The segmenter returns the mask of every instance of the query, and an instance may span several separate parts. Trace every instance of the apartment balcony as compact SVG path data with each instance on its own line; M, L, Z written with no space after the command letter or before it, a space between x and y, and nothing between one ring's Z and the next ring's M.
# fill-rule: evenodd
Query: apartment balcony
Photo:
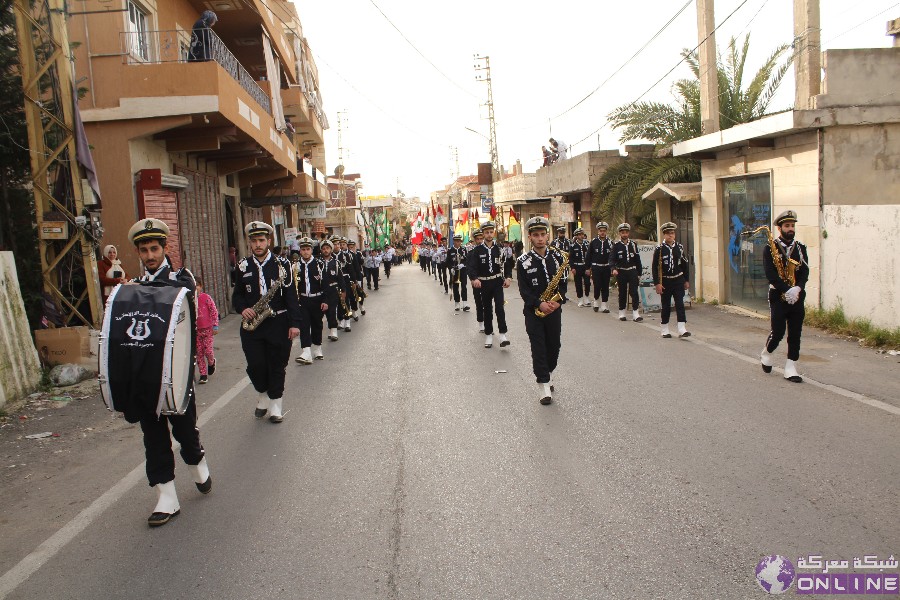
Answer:
M265 175L259 173L257 179L287 176L296 173L296 154L293 142L276 128L268 90L259 85L214 31L209 31L208 60L197 62L189 61L188 52L190 32L174 30L120 34L121 60L93 62L93 108L82 109L84 122L106 122L184 116L177 128L160 131L155 138L165 140L168 151L190 153L212 161L244 159L241 167L267 171Z
M315 111L315 103L311 103L309 96L298 87L294 86L286 90L281 90L285 116L291 120L295 128L297 141L301 146L324 144L323 126Z
M284 205L321 202L326 200L328 196L327 185L313 178L310 174L301 172L294 176L283 178L252 186L253 197L242 201L246 206Z

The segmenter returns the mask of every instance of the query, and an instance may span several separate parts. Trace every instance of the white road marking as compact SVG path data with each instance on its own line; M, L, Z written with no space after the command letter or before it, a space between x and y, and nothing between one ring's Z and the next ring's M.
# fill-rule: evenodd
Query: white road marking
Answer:
M5 598L52 558L105 511L137 484L144 479L145 466L142 462L60 529L8 571L0 577L0 599ZM250 384L249 378L244 377L218 399L198 417L198 427L202 427Z

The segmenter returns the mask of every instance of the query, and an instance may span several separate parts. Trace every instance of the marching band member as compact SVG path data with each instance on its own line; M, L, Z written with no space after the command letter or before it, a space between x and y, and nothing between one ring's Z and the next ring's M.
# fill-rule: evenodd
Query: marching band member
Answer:
M355 281L356 285L355 292L358 296L357 303L358 305L353 315L354 321L358 321L360 314L365 315L364 301L367 296L363 289L364 273L364 259L361 251L356 248L356 241L351 239L347 243L349 252L353 258L355 265Z
M457 234L453 236L453 248L449 249L447 261L450 268L449 274L452 280L453 294L455 305L455 311L459 312L461 307L464 312L468 312L470 309L467 302L467 278L465 275L465 265L467 252L466 248L462 246L462 235ZM462 300L462 307L459 301Z
M448 251L444 242L438 244L434 259L438 276L439 285L443 285L444 289L444 294L449 294L449 282L447 276L447 263L446 265Z
M339 316L343 310L340 305L342 298L346 298L346 292L343 287L344 279L337 260L333 255L334 243L326 238L320 243L319 250L324 269L328 276L328 281L326 299L328 309L325 314L329 330L328 339L333 342L338 340L338 328L343 319Z
M293 273L295 289L298 296L299 306L303 314L300 331L301 347L301 354L295 361L304 365L312 364L312 360L323 360L322 341L323 318L329 309L327 294L330 283L330 277L323 260L312 257L313 239L305 237L299 240L301 258L293 267Z
M479 327L479 332L484 332L484 311L482 301L482 292L480 288L476 288L473 284L473 298L476 308L476 316ZM480 227L475 227L472 231L469 245L467 249L465 271L466 276L471 272L468 268L468 261L474 248L481 244L484 238L483 233Z
M384 266L386 280L390 278L390 271L393 264L394 259L395 255L395 249L390 243L386 245L386 248L383 254L383 261Z
M254 221L246 225L245 230L252 256L243 258L238 264L237 280L233 290L232 302L235 310L248 322L257 317L255 304L263 298L280 282L280 286L267 304L273 314L263 320L253 331L241 328L240 333L241 344L247 361L247 374L259 396L254 415L260 419L268 413L270 422L279 424L283 419L282 406L286 369L291 353L292 340L299 335L303 316L294 285L291 264L286 259L274 255L269 249L273 227L261 221Z
M552 375L557 365L561 346L561 304L566 302L567 276L561 276L558 283L558 291L562 301L542 301L541 297L565 261L560 251L547 246L550 223L546 218L538 216L528 220L525 225L532 247L531 251L520 256L517 262L517 278L519 291L524 303L525 324L531 347L533 369L539 388L541 405L549 405L552 401ZM538 309L546 316L540 317L535 313Z
M505 315L503 290L511 285L512 269L512 261L502 261L500 249L494 242L495 225L493 221L489 221L480 227L485 239L468 254L466 272L472 282L472 287L480 290L484 316L485 348L491 348L493 340L493 314L496 310L500 343L501 348L510 345L507 335L507 326Z
M574 232L574 239L570 245L570 263L573 267L578 307L590 306L590 289L591 285L590 272L590 266L588 259L590 246L585 239L585 233L582 227L578 227Z
M611 270L609 263L613 243L608 238L609 225L601 220L596 226L598 231L597 236L591 241L590 246L588 260L590 264L590 275L594 283L593 308L594 312L602 311L604 313L610 313L607 304L609 297ZM598 297L601 301L598 306Z
M372 282L374 282L374 288L376 292L379 288L380 267L382 259L382 256L377 247L369 250L364 259L364 265L366 272L366 283L367 289L371 289Z
M668 325L671 311L671 303L673 299L675 304L679 337L687 337L691 335L686 329L686 318L684 304L684 292L689 289L689 264L682 245L675 242L675 233L677 226L670 221L662 225L663 242L658 245L654 252L652 263L652 273L656 291L661 296L661 334L663 338L672 338Z
M561 250L567 253L570 249L571 243L565 236L566 230L566 226L557 226L557 237L550 242L549 247L557 250Z
M611 274L617 277L617 281L619 304L619 321L626 321L625 312L629 295L632 303L632 311L633 321L638 322L643 320L639 313L639 300L638 289L639 279L643 268L636 243L629 240L631 226L627 223L621 223L618 228L620 240L614 243L610 255Z
M345 301L349 310L345 316L339 328L343 328L345 332L351 332L351 328L349 320L351 317L358 322L358 316L357 314L359 307L356 300L355 282L358 278L355 256L349 250L347 238L341 237L340 242L341 249L337 257L340 269L344 279L344 286L347 291L347 296Z
M173 437L181 446L180 454L191 472L194 481L200 493L209 494L212 484L204 449L200 441L197 425L196 397L192 391L189 403L183 415L170 415L158 416L156 412L159 391L134 379L126 396L130 403L124 412L128 423L140 422L145 449L148 484L157 491L158 501L147 522L150 527L162 526L181 512L175 488L175 461L171 441ZM189 301L193 303L196 286L193 275L186 269L174 270L166 254L166 249L169 227L163 221L151 218L139 221L130 228L128 235L145 270L145 274L132 283L148 285L152 283L190 289ZM194 346L196 330L191 332Z
M809 278L809 265L807 247L795 238L797 215L794 210L786 210L776 217L775 224L781 235L770 242L770 250L763 255L765 273L770 285L769 296L771 331L761 355L762 370L767 373L771 372L773 355L787 331L788 352L784 370L784 379L798 383L803 381L796 367L799 357L802 328L805 315L805 287ZM793 286L789 280L790 268L794 268L794 277ZM776 249L778 256L774 256Z

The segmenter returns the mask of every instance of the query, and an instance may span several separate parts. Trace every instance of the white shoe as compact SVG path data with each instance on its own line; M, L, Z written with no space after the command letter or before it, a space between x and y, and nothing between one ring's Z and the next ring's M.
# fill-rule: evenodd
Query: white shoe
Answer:
M163 525L169 521L171 517L180 513L180 505L177 496L174 480L153 486L158 495L158 500L151 516L148 520L148 524L152 527Z
M538 384L540 391L540 397L539 402L543 405L548 405L552 403L552 393L550 383L540 383Z
M803 381L796 368L796 362L792 360L788 359L785 364L784 371L784 379L797 383L799 383Z
M328 339L332 341L337 341L338 339L337 329L332 327L329 331Z
M688 337L692 334L686 330L686 322L678 322L677 325L679 336L681 338Z
M456 302L455 305L455 311L458 312L460 311L461 307L459 302Z
M579 307L583 307L584 306L584 302L581 296L578 297L578 302L577 306Z
M491 348L492 346L493 339L493 335L488 333L485 337L485 341L484 346L486 348Z
M555 392L554 379L554 372L550 372L550 380L549 384L551 392Z
M772 359L773 355L767 351L766 347L764 347L760 355L760 360L762 368L765 373L770 373L773 367L773 363Z
M601 302L600 310L604 313L609 313L609 310L606 302Z
M502 333L500 334L499 335L500 345L501 347L505 347L510 345L510 341L508 339L506 334Z
M640 315L638 310L633 310L632 313L633 321L637 322L641 322L643 319Z
M599 311L599 306L597 300L595 300L597 299L593 300L591 304L595 313Z
M661 336L664 338L670 338L672 337L670 331L668 323L664 323L666 324L661 324Z
M269 403L269 399L267 393L263 392L264 393L259 393L258 400L255 411L256 418L260 418L264 417L268 409Z
M208 494L211 490L211 480L207 461L205 457L203 457L198 465L188 465L188 469L190 470L196 486L201 493Z
M479 332L484 332L484 326L483 322L479 321Z
M622 321L626 321L625 312L625 310L619 310L619 320Z
M324 360L324 357L321 345L312 345L312 355L314 360Z
M268 411L269 415L269 420L274 423L278 423L282 422L283 418L282 409L282 398L278 398L270 400L269 409Z
M358 308L355 312L354 310L353 317L354 321L358 321L360 315L360 311Z
M312 364L311 347L303 347L302 350L301 355L296 358L296 362L303 365L307 365Z

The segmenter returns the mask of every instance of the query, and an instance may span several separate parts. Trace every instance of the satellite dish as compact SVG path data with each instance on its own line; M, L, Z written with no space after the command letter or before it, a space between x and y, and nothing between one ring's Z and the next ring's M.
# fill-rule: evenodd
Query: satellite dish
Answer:
M343 175L345 169L343 165L338 165L334 170L335 176L340 177Z

